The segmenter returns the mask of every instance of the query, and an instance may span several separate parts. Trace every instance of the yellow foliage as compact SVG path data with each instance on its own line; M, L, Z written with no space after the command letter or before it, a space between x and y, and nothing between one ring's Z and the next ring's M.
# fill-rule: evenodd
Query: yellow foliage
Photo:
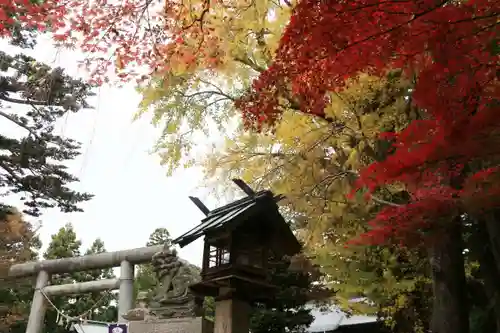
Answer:
M337 300L351 310L370 311L370 307L365 304L354 305L346 301L353 296L368 295L375 300L380 297L380 290L386 288L406 288L399 277L394 276L391 268L400 265L394 259L395 248L372 257L372 250L353 246L345 248L346 242L367 230L366 221L374 215L380 204L375 201L367 202L360 196L349 201L348 197L359 169L376 159L376 136L389 125L396 127L403 126L404 117L398 116L406 106L405 100L410 83L400 76L383 78L362 74L355 80L351 80L345 89L331 96L331 102L326 111L332 122L321 121L309 116L291 110L285 111L280 122L272 133L259 134L246 132L242 129L230 140L226 140L225 145L208 157L204 164L208 179L219 185L225 185L225 180L236 177L242 178L256 188L271 188L274 192L286 195L285 204L293 219L297 219L298 236L305 242L308 253L314 255L327 273L333 288L339 291ZM382 265L387 267L380 276L370 265ZM402 189L395 187L379 195L389 195Z
M2 205L0 213L0 284L4 290L18 287L23 283L30 285L30 281L24 279L18 280L7 279L8 271L12 264L21 262L32 259L32 253L31 249L33 236L33 231L31 225L24 220L22 214L16 209ZM22 311L22 307L15 303L10 302L8 306L0 306L0 331L9 331L9 326L20 320L26 319L26 311Z
M178 21L185 26L193 25L182 34L182 42L172 43L160 50L168 60L168 68L159 70L154 79L141 86L139 90L143 97L139 111L135 118L152 113L154 125L164 129L155 147L169 173L179 167L189 165L193 162L189 157L196 141L204 140L215 133L219 134L227 129L223 128L235 114L231 101L249 86L258 73L268 66L276 49L283 30L290 17L292 7L268 0L259 1L239 0L210 2L209 10L205 10L207 2L203 0L192 0L183 4L175 13L168 11L165 15L180 15ZM199 19L203 13L203 22L201 32Z
M175 41L168 42L164 45L157 46L156 50L160 56L165 58L165 68L160 69L175 75L185 74L186 72L195 73L207 70L214 70L219 74L231 76L243 64L252 63L254 68L263 67L270 61L276 49L283 30L291 14L291 6L268 0L255 1L251 0L210 1L204 0L193 0L174 4L166 1L165 20L174 20L176 24L168 24L167 32L176 35Z

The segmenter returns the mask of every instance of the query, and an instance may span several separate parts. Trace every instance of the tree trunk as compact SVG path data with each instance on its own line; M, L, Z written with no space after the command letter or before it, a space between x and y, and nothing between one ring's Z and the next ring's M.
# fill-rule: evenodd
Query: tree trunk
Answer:
M481 276L484 282L484 289L487 295L488 299L488 303L487 307L491 309L494 315L496 328L495 332L500 333L500 284L497 282L500 281L500 276L494 264L493 258L489 249L485 247L483 253L479 254L479 259Z
M495 333L500 333L500 250L500 227L497 220L491 216L489 216L484 223L479 222L478 229L478 244L477 242L481 276L483 277L485 290L489 298L489 305L493 311L495 317L496 329Z
M462 227L462 222L459 216L438 230L435 238L429 248L429 256L432 269L433 287L434 301L431 322L431 333L469 333L469 316L466 287L466 283L463 252Z
M485 220L485 224L488 235L491 252L493 256L495 263L497 271L500 272L500 220L497 218L500 214L498 211L496 211L487 215Z

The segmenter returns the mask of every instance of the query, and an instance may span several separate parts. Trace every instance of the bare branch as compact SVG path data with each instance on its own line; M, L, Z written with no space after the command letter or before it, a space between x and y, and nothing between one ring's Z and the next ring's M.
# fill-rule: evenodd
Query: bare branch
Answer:
M246 58L240 57L235 57L234 60L239 62L243 64L248 66L254 70L260 73L264 72L266 70L265 68L258 65L252 61L247 57Z
M199 91L191 94L183 94L183 97L189 98L194 97L201 95L208 94L219 95L224 97L234 102L235 98L221 91Z
M402 205L385 200L377 197L373 195L371 195L371 199L376 202L382 204L391 206L396 207L401 207L404 205ZM358 177L359 177L359 173L355 171L349 170L350 171L345 171L347 172Z
M1 116L9 120L19 126L27 130L29 133L38 138L38 135L30 128L24 124L8 114L3 112L4 111L0 111L0 116Z
M8 102L20 104L30 105L47 106L47 103L42 101L29 101L18 99L11 98L4 95L0 94L0 99Z

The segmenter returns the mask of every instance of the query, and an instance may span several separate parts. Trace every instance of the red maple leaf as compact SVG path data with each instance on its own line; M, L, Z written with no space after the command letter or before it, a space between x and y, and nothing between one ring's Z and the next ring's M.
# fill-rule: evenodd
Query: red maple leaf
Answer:
M411 192L412 200L407 206L385 208L373 222L374 229L365 239L380 241L393 236L408 238L410 234L417 234L423 225L444 215L455 213L466 193L462 189L467 178L464 167L474 161L491 159L499 155L500 106L499 55L489 46L498 41L498 24L500 16L500 1L484 0L453 2L429 0L398 1L362 0L343 1L335 0L302 0L298 4L280 42L274 62L254 83L251 89L237 102L247 122L264 120L272 125L279 117L278 99L283 98L274 87L292 85L295 100L300 102L301 112L324 117L325 93L342 87L347 79L362 71L383 75L390 68L400 68L417 78L412 98L413 104L427 113L427 119L414 121L404 130L396 134L384 134L393 140L394 152L383 161L374 163L361 171L359 186L367 186L370 191L389 183L402 181ZM267 118L254 117L262 112L269 114Z

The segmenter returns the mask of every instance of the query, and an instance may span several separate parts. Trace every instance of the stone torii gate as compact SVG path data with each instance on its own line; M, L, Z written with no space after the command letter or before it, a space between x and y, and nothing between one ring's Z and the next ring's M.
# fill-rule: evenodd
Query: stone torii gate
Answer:
M79 294L96 291L119 289L118 310L118 322L126 322L123 316L134 307L133 291L134 273L134 265L150 262L154 254L160 252L164 249L162 245L127 250L94 254L77 257L28 262L14 265L9 269L9 276L15 278L27 277L37 275L36 282L26 333L40 333L43 325L47 307L45 296ZM51 274L69 273L97 269L113 268L120 266L120 279L106 279L94 281L60 285L50 285Z

